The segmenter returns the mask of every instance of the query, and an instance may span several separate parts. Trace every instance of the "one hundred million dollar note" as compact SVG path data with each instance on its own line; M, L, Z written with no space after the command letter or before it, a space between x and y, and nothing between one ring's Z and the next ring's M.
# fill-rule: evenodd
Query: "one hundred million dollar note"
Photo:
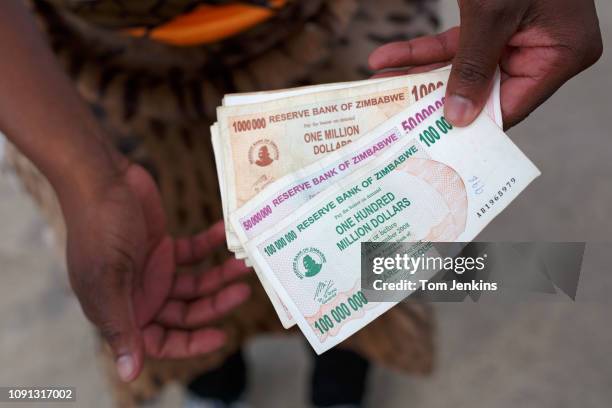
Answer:
M245 105L219 107L218 112L218 149L216 156L221 168L224 185L223 207L226 218L274 181L310 164L358 139L362 135L434 90L444 86L451 70L447 69L416 75L359 82L355 84L333 84L332 90L321 91L323 85L289 92L297 96L279 99L269 99L278 96L284 96L287 92L277 92L275 96L253 94L245 99L235 96L225 101L231 103L262 101ZM227 221L226 228L228 247L240 257L245 256L240 241ZM488 112L501 123L501 112L498 99L487 105Z
M259 272L266 276L317 353L324 352L353 334L396 304L392 302L370 303L360 289L360 242L470 242L541 173L486 114L481 114L470 127L454 128L443 116L444 90L439 89L363 137L373 140L383 140L396 136L400 140L379 156L348 176L340 179L296 210L290 216L246 243L247 254ZM344 157L350 151L348 162L332 156L322 160L321 177L368 155L368 147L356 143L343 150ZM422 116L423 109L428 111L427 117ZM260 202L261 207L273 202Z

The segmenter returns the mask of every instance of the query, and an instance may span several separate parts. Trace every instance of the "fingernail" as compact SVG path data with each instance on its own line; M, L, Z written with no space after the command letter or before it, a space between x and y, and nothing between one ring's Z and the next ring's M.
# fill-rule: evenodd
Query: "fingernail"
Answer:
M131 355L121 355L116 361L116 366L119 377L124 381L129 381L131 378L135 369L134 364L134 360Z
M469 99L459 95L453 94L446 101L445 113L446 117L453 125L461 127L469 125L475 118L476 112L474 105Z

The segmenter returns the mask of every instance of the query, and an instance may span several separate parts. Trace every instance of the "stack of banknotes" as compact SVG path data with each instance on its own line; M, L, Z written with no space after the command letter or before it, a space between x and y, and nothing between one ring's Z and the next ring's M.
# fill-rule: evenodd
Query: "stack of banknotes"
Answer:
M253 267L285 328L297 324L317 353L322 353L350 336L396 304L392 302L369 302L361 290L360 242L470 242L541 173L503 132L498 75L485 110L470 127L454 128L444 117L444 95L450 67L428 73L257 93L226 95L211 131L222 198L228 248Z

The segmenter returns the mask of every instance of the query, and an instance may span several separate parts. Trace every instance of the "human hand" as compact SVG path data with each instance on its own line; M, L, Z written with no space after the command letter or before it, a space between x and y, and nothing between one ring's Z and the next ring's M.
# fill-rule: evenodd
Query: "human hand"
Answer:
M461 28L456 27L442 34L418 38L410 41L391 43L374 50L369 61L372 69L379 70L390 68L413 67L403 73L415 73L443 66L452 62L453 66L448 83L445 115L456 126L467 126L478 116L485 104L490 91L496 68L499 64L502 72L501 103L505 126L512 127L525 118L567 81L596 62L602 54L603 46L595 6L593 0L459 0Z
M243 283L236 283L219 290L226 283L251 271L241 261L230 259L220 266L213 267L198 276L187 274L175 275L177 265L195 264L207 258L211 252L224 243L224 228L222 222L194 237L174 240L167 234L166 221L157 187L145 170L133 163L96 194L89 194L87 199L63 201L68 234L67 255L70 280L85 314L100 331L114 353L119 376L126 381L134 380L141 371L145 353L154 357L181 358L213 351L224 343L224 333L220 330L203 326L242 303L250 294L249 287Z
M223 333L203 325L240 303L249 295L249 288L242 284L230 285L216 292L224 281L249 272L245 265L234 260L204 272L200 279L175 275L176 264L202 261L210 250L223 243L223 225L218 225L196 237L176 241L169 236L159 194L153 181L141 167L130 164L116 149L108 135L60 66L37 27L32 14L23 1L0 1L0 54L4 58L0 68L0 130L44 175L54 189L61 205L67 228L67 257L70 280L85 313L101 332L114 352L120 377L129 382L141 372L145 352L155 357L184 357L212 350L223 343Z

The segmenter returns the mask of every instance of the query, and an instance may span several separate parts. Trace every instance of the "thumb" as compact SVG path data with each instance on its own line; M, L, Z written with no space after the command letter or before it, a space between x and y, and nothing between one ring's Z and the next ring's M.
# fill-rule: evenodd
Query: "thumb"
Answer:
M137 326L131 302L127 295L121 295L115 300L115 304L106 311L103 318L98 325L102 337L109 345L113 354L118 375L124 382L129 382L135 379L141 373L143 362L143 342L139 328Z
M497 65L507 42L518 26L508 21L500 21L499 15L500 11L488 12L482 9L487 6L476 7L479 2L463 1L461 8L461 24L458 49L452 63L452 68L448 83L445 107L445 116L454 126L465 126L470 125L480 113L485 105L490 92Z
M135 317L131 296L131 278L132 274L129 267L110 267L107 263L104 267L92 268L89 273L71 274L71 283L80 302L84 313L91 322L95 325L103 339L109 346L113 354L118 375L124 381L131 381L139 375L143 364L143 341Z

